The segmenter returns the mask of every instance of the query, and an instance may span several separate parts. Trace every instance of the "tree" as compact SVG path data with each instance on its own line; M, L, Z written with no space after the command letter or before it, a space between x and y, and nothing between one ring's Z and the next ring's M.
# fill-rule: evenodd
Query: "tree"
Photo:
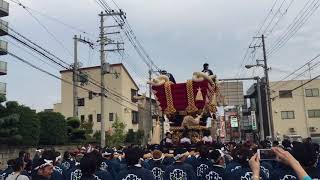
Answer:
M41 125L40 132L40 139L39 143L43 145L51 145L64 144L66 141L67 136L66 134L66 130L67 128L65 119L63 115L59 113L53 112L39 112L38 115L40 122L40 127Z
M106 133L106 144L109 146L116 146L123 145L126 138L126 137L124 133L125 125L124 123L119 121L118 118L116 118L114 123L112 124L113 132L112 134L108 133Z
M9 101L5 103L5 105L1 104L5 101L5 97L2 95L0 95L0 104L1 102L0 109L0 135L2 143L12 144L29 145L37 145L39 140L40 127L38 118L36 112L32 110L28 107L21 105L15 101Z
M0 119L0 144L18 144L21 142L22 138L18 131L17 124L19 121L19 115L15 114L1 118Z
M30 109L31 108L21 105L19 105L18 108L18 113L20 116L20 120L18 124L19 134L23 137L22 144L25 145L29 145L31 146L38 145L40 132L40 122L35 111Z
M69 117L66 122L67 126L67 135L70 142L81 142L85 140L86 140L86 130L80 129L80 125L81 125L79 118Z

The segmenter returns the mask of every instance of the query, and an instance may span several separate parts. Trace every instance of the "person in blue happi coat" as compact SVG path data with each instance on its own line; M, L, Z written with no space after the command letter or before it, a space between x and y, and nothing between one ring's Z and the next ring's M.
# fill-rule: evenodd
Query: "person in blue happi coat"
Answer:
M164 172L166 168L166 164L164 164L164 157L163 153L159 150L154 150L152 153L152 160L151 158L148 162L150 168L148 169L151 170L155 179L156 180L163 180L163 178Z
M225 166L226 166L225 162L224 153L220 150L214 150L210 152L208 156L211 161L212 161L213 165L211 166L202 174L201 179L202 180L221 180L226 179L226 173Z
M118 180L154 180L154 177L151 171L142 167L140 160L143 156L143 152L140 148L136 147L131 147L125 151L125 158L127 163L127 167L118 174L117 179Z
M191 165L184 162L188 156L189 154L185 148L177 147L174 152L174 156L175 162L171 165L166 168L164 175L164 180L178 180L176 179L183 180L197 180L197 177L192 166Z
M195 159L195 163L194 170L199 180L201 178L203 174L207 169L213 165L213 163L209 160L208 155L209 157L209 149L205 146L201 146L200 149L199 153L199 157Z

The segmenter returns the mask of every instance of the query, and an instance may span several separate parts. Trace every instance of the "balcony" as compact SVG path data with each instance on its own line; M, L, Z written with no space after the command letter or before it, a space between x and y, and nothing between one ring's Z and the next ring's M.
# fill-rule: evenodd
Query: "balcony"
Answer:
M9 3L3 0L0 0L0 17L4 17L9 15Z
M0 40L0 55L6 55L8 53L7 50L8 43L6 41Z
M0 61L0 76L8 74L7 73L7 62Z
M4 21L0 19L0 36L3 36L8 35L8 22Z
M6 93L6 83L0 82L0 93L1 95L5 95Z

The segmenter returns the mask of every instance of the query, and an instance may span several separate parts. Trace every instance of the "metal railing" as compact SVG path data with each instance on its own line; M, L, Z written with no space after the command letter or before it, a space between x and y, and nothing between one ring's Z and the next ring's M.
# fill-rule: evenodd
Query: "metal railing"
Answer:
M7 73L7 62L1 61L0 62L0 72L3 73Z
M0 0L0 10L5 11L3 12L9 13L9 3L3 0Z
M0 94L6 94L6 83L0 82Z
M8 43L6 41L0 40L0 51L5 52L7 52Z
M6 32L7 34L8 32L8 22L5 21L0 19L0 29Z

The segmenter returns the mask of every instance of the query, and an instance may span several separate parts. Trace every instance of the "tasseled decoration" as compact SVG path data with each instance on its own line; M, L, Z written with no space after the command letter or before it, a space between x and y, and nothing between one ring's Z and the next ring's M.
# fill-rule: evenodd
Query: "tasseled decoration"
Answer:
M196 101L203 101L204 100L203 97L200 86L198 89L198 91L196 97Z

